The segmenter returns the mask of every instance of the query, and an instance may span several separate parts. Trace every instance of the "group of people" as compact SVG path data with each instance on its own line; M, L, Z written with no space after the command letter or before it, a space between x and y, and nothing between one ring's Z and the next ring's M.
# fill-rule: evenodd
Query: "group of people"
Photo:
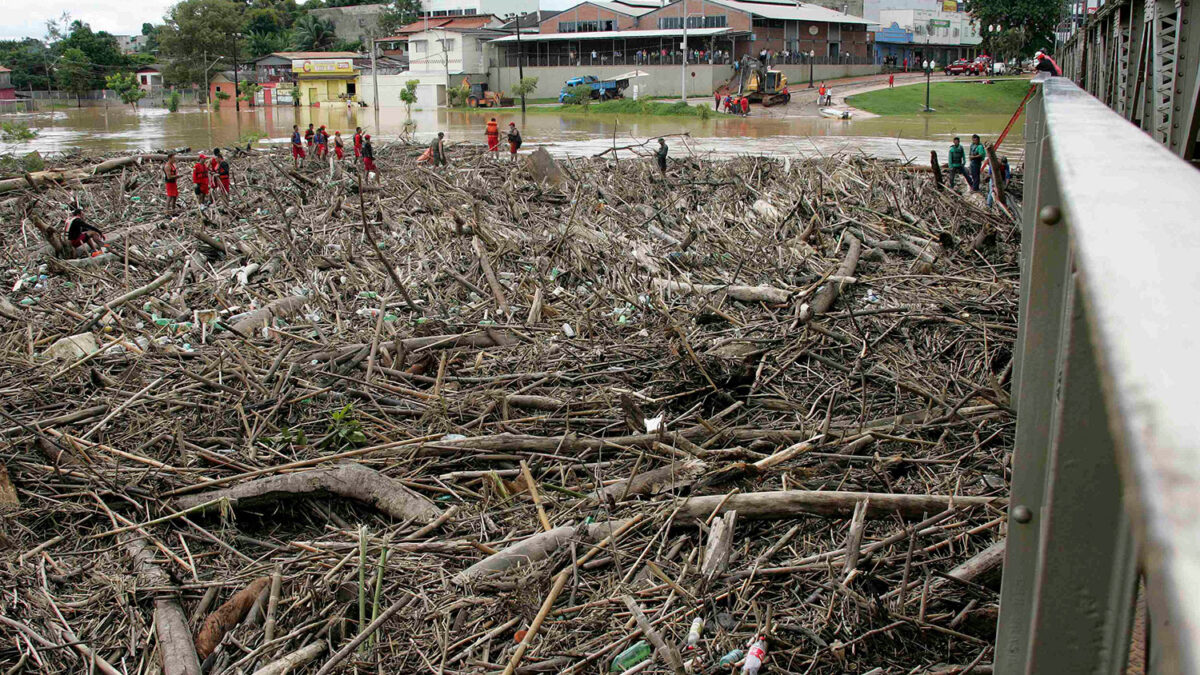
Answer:
M202 206L211 202L214 195L223 200L228 201L231 190L231 182L230 165L220 148L214 148L212 156L201 152L192 168L191 176L197 201ZM168 213L175 211L179 195L178 185L179 171L175 161L176 153L172 152L167 155L163 170Z
M949 186L954 187L956 176L961 175L967 182L971 191L978 192L981 188L981 183L985 180L991 181L991 165L987 161L987 149L978 134L972 134L970 147L964 148L959 137L954 137L949 151L948 164L950 174L949 179ZM1005 181L1012 177L1007 158L1000 158L999 163ZM993 197L991 189L988 193L988 204L991 205Z
M750 111L750 103L748 98L740 95L726 94L723 98L719 91L714 94L716 110L731 114L743 116L748 116Z
M489 153L497 153L493 156L498 156L500 149L500 129L497 120L493 117L488 120L485 127L485 135L487 142ZM518 151L522 144L523 140L521 135L514 122L510 121L505 135L509 150L510 158L515 160ZM439 137L443 134L439 133Z
M829 106L833 104L833 100L832 87L827 85L825 82L821 82L818 88L818 99L817 104L820 106Z
M328 160L331 139L324 125L314 129L314 124L310 123L302 138L298 125L294 125L291 137L292 158L295 167L299 168L301 164L310 154L315 160ZM374 154L370 134L364 134L361 127L356 127L353 139L354 163L362 161L364 169L369 173L375 171ZM340 130L336 130L332 138L335 158L341 162L345 157L344 143Z

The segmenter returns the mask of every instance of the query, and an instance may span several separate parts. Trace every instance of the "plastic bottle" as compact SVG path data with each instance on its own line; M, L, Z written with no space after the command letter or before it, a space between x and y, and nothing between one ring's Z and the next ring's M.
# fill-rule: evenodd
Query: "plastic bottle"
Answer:
M699 642L704 625L704 619L701 617L696 617L693 621L686 639L685 648L688 650L695 650Z
M744 664L742 670L743 675L757 675L765 658L767 646L765 636L757 636L749 645L745 663Z
M742 659L744 655L743 649L734 649L722 657L719 661L719 665L724 666L730 666L736 663Z
M612 662L609 672L623 672L649 658L652 654L652 648L648 642L644 641L639 641L617 655Z

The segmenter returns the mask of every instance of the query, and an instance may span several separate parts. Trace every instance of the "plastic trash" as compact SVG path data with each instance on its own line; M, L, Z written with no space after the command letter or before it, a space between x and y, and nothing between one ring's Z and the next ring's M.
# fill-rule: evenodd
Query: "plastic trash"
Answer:
M757 675L765 658L767 646L765 636L758 636L751 641L749 646L747 656L741 672L745 675Z
M867 293L865 298L868 303L878 303L882 298L872 289L868 289Z
M723 656L718 662L720 666L731 666L739 661L743 658L744 654L743 650L739 649L734 649Z
M698 616L692 621L690 629L685 642L685 649L690 650L696 650L703 631L704 623L704 619Z
M623 672L649 658L652 654L652 647L647 641L639 641L617 655L612 662L609 672Z
M562 327L562 331L567 338L574 338L576 334L574 330L569 323L564 323Z

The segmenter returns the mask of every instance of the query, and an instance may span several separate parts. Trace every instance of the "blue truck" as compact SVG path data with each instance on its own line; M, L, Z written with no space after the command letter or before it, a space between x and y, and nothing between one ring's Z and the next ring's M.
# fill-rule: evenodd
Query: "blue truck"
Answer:
M587 75L570 79L565 82L558 99L559 103L566 103L571 96L569 92L570 88L579 85L585 85L590 87L591 98L601 100L609 100L623 97L623 92L629 85L631 79L646 76L642 71L632 71L604 81L593 75Z

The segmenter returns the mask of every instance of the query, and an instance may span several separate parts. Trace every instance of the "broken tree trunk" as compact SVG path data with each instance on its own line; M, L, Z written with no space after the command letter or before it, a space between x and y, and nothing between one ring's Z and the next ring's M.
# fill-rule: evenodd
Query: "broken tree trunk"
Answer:
M812 315L822 315L829 311L839 295L841 290L841 283L830 280L825 285L815 296L810 306ZM849 249L846 256L843 260L834 276L845 278L852 277L855 272L861 252L861 243L854 235L846 234L846 238L849 243Z
M200 661L192 640L187 618L179 602L177 591L159 591L155 595L154 625L161 655L163 675L201 675ZM166 572L153 562L154 554L139 535L131 532L122 537L126 550L133 559L139 582L145 587L174 588L175 584Z
M335 467L259 478L227 489L184 496L176 499L175 503L180 510L226 498L232 507L248 506L290 497L307 496L324 493L334 494L370 505L397 520L411 520L426 523L436 519L442 512L432 502L396 481L362 465L350 463ZM203 510L208 511L218 508L219 504L215 503Z
M638 474L629 479L621 480L592 493L590 498L603 503L611 499L615 502L620 502L635 496L656 493L689 482L707 469L708 464L699 460L691 460L680 463L664 466L653 470Z
M630 521L624 520L617 520L578 526L561 526L527 538L474 564L451 578L456 584L466 584L509 569L518 566L531 564L548 558L562 546L573 540L580 540L590 543L598 542L618 530Z
M252 581L248 586L237 593L224 604L206 618L203 625L197 634L195 642L195 653L201 660L205 659L217 649L226 633L238 625L250 610L258 598L270 583L270 577L261 577Z
M291 296L275 300L263 307L231 318L231 326L233 330L247 336L260 326L267 325L276 317L283 318L290 317L302 310L305 303L310 300L304 296Z
M728 568L731 553L734 541L736 524L738 512L734 510L727 510L722 517L715 518L710 529L701 569L702 575L706 585L710 584L717 578L724 574Z
M675 516L676 520L696 518L705 519L720 505L720 512L736 510L740 517L754 519L791 518L804 515L839 518L851 517L858 502L869 499L865 517L877 518L897 515L906 518L921 518L929 514L941 512L951 507L966 508L987 505L1002 507L1008 502L1004 498L982 497L849 492L793 490L739 494L728 497L721 495L690 498L680 506Z
M708 284L699 284L655 278L652 282L654 287L659 290L665 290L687 294L693 293L706 294L724 292L731 298L744 302L786 303L792 293L786 290L767 286L720 285Z

